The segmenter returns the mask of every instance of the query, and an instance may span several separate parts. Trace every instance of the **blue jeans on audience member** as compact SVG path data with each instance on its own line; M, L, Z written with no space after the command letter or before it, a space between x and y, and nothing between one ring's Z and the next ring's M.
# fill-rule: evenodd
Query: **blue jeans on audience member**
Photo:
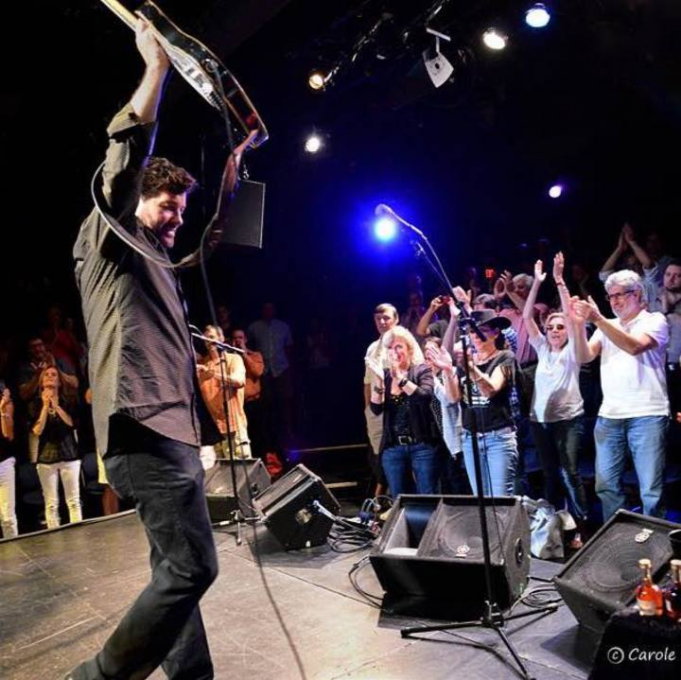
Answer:
M585 488L578 469L578 460L583 440L584 431L583 417L547 423L532 422L530 426L541 464L544 478L544 497L558 510L562 509L564 496L563 487L567 493L568 509L577 520L583 520L587 517L588 506Z
M391 496L395 498L406 490L404 482L407 472L411 469L415 478L417 494L437 494L438 463L434 447L424 443L414 443L416 444L399 445L386 448L381 455L382 464L388 483Z
M604 521L608 520L614 513L625 506L625 496L622 486L622 477L625 470L626 452L630 450L638 479L644 514L655 517L664 517L663 492L666 435L669 421L668 416L648 416L620 419L611 419L598 416L594 432L596 447L596 491L602 503Z
M104 460L109 483L119 496L133 499L151 547L152 579L122 619L97 656L79 667L73 675L78 680L102 680L106 678L146 678L160 664L170 680L212 680L214 673L198 602L217 576L217 557L204 490L204 474L197 448L162 436L128 419L120 418L112 423L110 440L113 444Z
M518 463L518 449L515 429L511 427L505 427L478 435L478 442L483 481L483 487L484 495L503 496L513 495ZM473 494L477 495L477 487L475 476L473 445L473 437L467 429L463 431L463 448L466 470Z

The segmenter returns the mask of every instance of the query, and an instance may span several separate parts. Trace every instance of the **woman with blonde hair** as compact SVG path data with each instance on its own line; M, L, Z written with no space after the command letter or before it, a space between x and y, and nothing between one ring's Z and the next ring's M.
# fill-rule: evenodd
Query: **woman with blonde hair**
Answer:
M438 473L436 454L433 444L438 437L430 406L433 395L434 381L431 369L425 362L422 351L413 335L405 328L397 326L385 333L381 342L388 352L390 368L384 370L377 364L368 364L372 373L371 396L371 408L374 413L383 415L383 433L380 447L381 463L387 479L391 495L395 498L405 491L405 481L410 470L415 481L417 494L436 494Z
M40 400L34 403L33 411L38 413L31 430L38 439L37 456L37 470L44 496L47 529L60 527L59 499L58 484L60 478L63 485L71 523L82 521L82 515L80 495L80 475L81 463L76 442L73 405L66 399L60 371L53 365L44 369L39 379Z

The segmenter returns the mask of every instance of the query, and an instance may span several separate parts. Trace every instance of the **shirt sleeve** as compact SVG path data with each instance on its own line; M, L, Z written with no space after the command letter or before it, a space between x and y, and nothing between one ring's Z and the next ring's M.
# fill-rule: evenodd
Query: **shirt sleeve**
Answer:
M656 312L649 315L642 329L643 333L644 333L656 341L658 347L665 348L668 343L669 337L669 330L667 321L664 315L658 312Z
M130 233L136 233L137 222L134 216L139 200L145 163L152 151L156 128L156 122L144 124L140 122L129 103L114 118L107 129L109 143L102 171L100 189L105 203L100 207L117 221L120 226ZM93 214L96 218L88 221L93 231L89 236L90 243L101 253L115 236L105 220L101 218L96 209Z
M535 337L529 336L528 339L530 344L535 350L538 354L547 344L547 341L545 337L541 332Z

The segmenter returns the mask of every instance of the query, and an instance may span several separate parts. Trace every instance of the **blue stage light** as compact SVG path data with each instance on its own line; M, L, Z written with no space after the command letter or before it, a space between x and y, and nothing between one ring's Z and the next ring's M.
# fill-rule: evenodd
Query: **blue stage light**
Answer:
M376 238L381 241L386 242L394 239L397 234L398 228L397 222L390 217L384 216L377 219L374 225L374 230Z

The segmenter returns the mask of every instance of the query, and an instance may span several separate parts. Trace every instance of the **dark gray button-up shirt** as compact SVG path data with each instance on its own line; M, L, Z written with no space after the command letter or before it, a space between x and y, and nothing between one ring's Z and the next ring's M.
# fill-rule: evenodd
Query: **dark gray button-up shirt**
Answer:
M89 376L92 389L94 426L98 448L104 456L108 451L110 417L116 414L124 415L169 438L198 447L202 438L197 409L202 407L195 374L195 359L188 328L185 305L176 272L162 267L146 259L118 238L95 208L82 224L74 250L76 278L80 290L89 346ZM108 129L110 141L103 173L103 193L111 214L135 240L167 259L165 248L150 229L144 227L135 217L140 191L144 162L153 147L155 124L140 124L129 104L114 119Z

